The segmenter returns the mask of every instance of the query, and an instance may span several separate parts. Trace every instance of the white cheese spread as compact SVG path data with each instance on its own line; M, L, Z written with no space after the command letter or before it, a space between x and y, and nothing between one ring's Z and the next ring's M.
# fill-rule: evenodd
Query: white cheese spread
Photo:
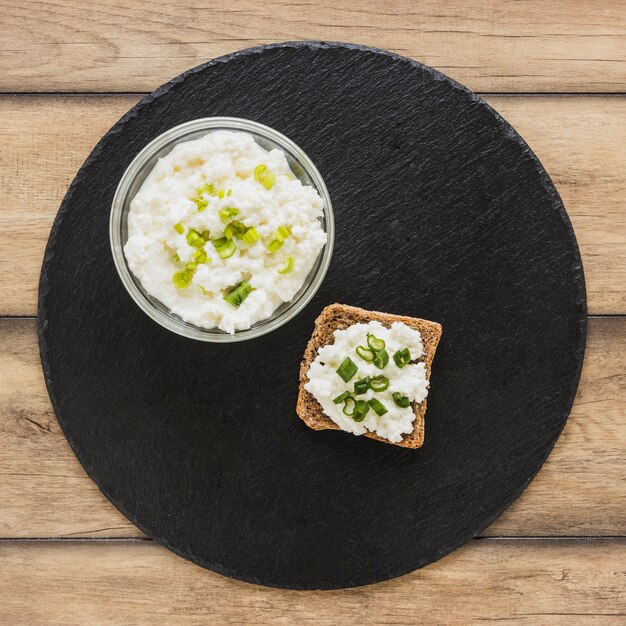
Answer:
M376 320L366 324L357 323L344 330L335 330L334 342L320 348L308 371L308 381L304 386L319 402L325 414L343 430L359 435L370 431L392 442L400 442L404 434L412 432L415 414L411 405L399 406L394 398L404 397L402 404L423 402L428 393L428 383L424 362L408 363L399 368L393 357L399 351L409 350L411 362L425 355L420 333L404 324L395 321L389 329ZM371 406L363 420L358 422L344 412L345 402L334 403L334 400L346 392L352 394L353 400L378 401L388 411L380 416ZM368 334L384 341L389 360L382 370L373 362L366 361L356 351L358 345L368 349ZM388 381L388 387L380 392L370 388L364 393L356 395L354 383L368 377L372 380L383 375ZM344 381L337 371L348 356L358 368L348 382ZM352 407L354 402L348 401L348 412Z
M254 323L269 318L282 303L292 300L302 286L326 240L320 221L324 202L315 189L294 178L284 153L277 149L266 151L246 132L214 131L200 138L179 144L156 164L131 202L128 218L128 238L124 250L129 267L146 291L187 322L203 328L219 328L229 333L250 328Z

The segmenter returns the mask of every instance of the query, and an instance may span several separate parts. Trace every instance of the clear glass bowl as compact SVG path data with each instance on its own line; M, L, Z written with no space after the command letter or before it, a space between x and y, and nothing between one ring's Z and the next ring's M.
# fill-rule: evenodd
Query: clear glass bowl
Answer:
M133 160L121 178L113 200L110 217L110 242L115 266L127 291L140 308L155 321L168 330L189 338L209 342L235 342L255 338L272 331L289 321L303 309L320 287L330 263L334 242L334 219L331 201L325 184L318 170L302 149L282 134L264 125L244 119L225 117L214 117L194 120L172 128L150 142ZM324 201L324 213L320 223L327 234L327 242L301 288L290 302L284 303L268 318L254 324L251 328L230 334L217 328L210 329L199 327L184 321L146 291L129 269L123 249L128 237L127 218L131 201L158 160L171 151L176 144L195 139L213 130L228 130L249 132L261 146L268 150L279 147L284 153L294 174L305 184L313 186Z

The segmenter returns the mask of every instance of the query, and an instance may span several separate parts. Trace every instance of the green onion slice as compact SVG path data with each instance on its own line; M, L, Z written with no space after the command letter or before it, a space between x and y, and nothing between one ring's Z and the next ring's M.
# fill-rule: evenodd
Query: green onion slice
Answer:
M376 392L381 392L386 390L389 386L389 381L387 377L383 375L380 375L375 377L371 378L370 385L372 390Z
M356 402L352 396L349 396L344 399L343 413L348 416L352 417L354 413Z
M259 236L258 232L255 227L250 227L242 234L241 239L248 245L253 245L259 240Z
M205 183L203 186L198 188L197 191L198 196L202 196L205 192L206 193L211 196L215 196L216 194L213 184Z
M403 350L399 350L395 353L393 357L394 361L398 368L402 368L406 365L410 363L411 359L410 352L408 348L404 348Z
M195 262L188 262L185 267L185 271L193 275L195 272L197 268L197 263Z
M237 309L241 304L247 297L252 291L251 285L246 281L242 281L227 294L224 298L229 303Z
M177 252L173 256L173 260L176 262L180 262L180 258Z
M369 405L374 411L378 416L382 416L388 412L388 410L377 398L373 398L368 401Z
M272 188L275 182L275 175L269 170L265 164L260 164L254 168L254 176L255 180L264 186L268 190Z
M224 236L231 240L235 235L238 239L242 239L244 234L247 230L243 223L239 221L234 220L226 226L224 232Z
M208 205L208 201L203 198L197 198L199 199L194 199L194 201L197 207L197 211L200 212L204 211L207 207Z
M280 274L287 274L293 271L295 267L294 257L290 256L288 257L287 257L285 266L283 268L278 270L279 275Z
M225 195L225 191L222 189L217 192L217 195L219 199L223 199Z
M363 421L368 412L370 407L369 407L368 403L362 400L356 401L352 417L355 422L359 422Z
M335 404L339 404L343 402L347 399L345 398L351 397L351 395L349 391L345 391L334 399L333 401Z
M357 372L358 368L354 362L349 358L351 357L346 357L337 370L337 374L341 377L344 382L348 382Z
M197 231L191 228L188 233L186 238L189 245L193 247L199 248L204 247L205 241L201 234Z
M389 356L386 350L384 349L375 352L374 364L377 368L382 369L388 364L389 360Z
M410 406L409 398L403 395L399 392L394 392L392 395L394 401L397 406L401 408L406 408Z
M221 258L224 259L230 258L235 253L236 249L234 242L226 237L221 238L213 241L213 245Z
M194 253L193 257L195 261L199 264L207 262L207 255L204 249L200 249L195 252Z
M267 246L267 248L270 253L274 253L282 247L284 242L277 239L273 239Z
M370 349L363 346L359 345L355 350L358 356L367 362L373 362L375 357L375 352Z
M231 218L237 216L239 213L239 209L232 207L226 207L218 211L220 219L223 223L227 223Z
M177 272L173 275L172 280L173 284L178 288L181 289L185 288L189 286L192 280L192 274L186 271Z
M277 229L276 234L276 238L280 241L284 241L291 234L289 229L285 226L281 226Z
M204 242L208 242L210 238L210 234L209 230L204 230L202 233L202 238L206 241Z
M359 380L355 381L354 386L354 391L355 395L360 395L365 393L369 390L370 386L370 377L366 377Z
M383 350L386 346L385 341L376 337L372 334L367 334L367 343L370 349L374 351L378 351Z
M230 197L232 193L232 189L228 189L225 196Z
M183 225L180 223L178 223L173 226L173 227L175 231L179 234L183 234L185 229Z

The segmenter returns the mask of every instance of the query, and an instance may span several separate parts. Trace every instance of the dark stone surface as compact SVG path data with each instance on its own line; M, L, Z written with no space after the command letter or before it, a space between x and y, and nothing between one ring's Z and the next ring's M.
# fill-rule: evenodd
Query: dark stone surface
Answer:
M78 458L105 495L147 534L196 563L229 576L268 585L298 588L330 588L365 584L401 575L438 559L485 529L522 491L542 465L564 425L577 388L585 344L586 312L583 273L575 238L557 192L539 162L518 135L482 100L441 74L403 57L348 45L311 43L258 48L218 59L178 77L140 102L103 138L76 177L62 205L50 236L41 278L39 320L41 353L48 389L61 426ZM316 163L328 185L337 215L337 244L328 276L315 298L297 318L267 337L228 346L192 342L162 329L141 312L126 293L114 269L108 242L108 214L114 191L125 168L146 143L170 127L197 117L233 115L268 124L295 140ZM424 447L414 452L338 432L309 430L295 415L299 362L318 312L334 301L441 321L444 333L433 371Z

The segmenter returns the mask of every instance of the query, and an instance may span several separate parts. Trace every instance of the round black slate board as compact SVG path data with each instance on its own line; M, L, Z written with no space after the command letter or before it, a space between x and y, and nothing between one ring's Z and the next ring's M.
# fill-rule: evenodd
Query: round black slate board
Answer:
M178 77L143 100L106 134L79 172L61 206L47 248L40 285L39 333L45 380L60 423L79 460L106 496L143 531L179 554L218 573L262 584L294 588L331 588L360 585L398 576L434 561L479 533L515 500L542 465L566 421L578 383L585 343L586 314L583 272L575 238L558 195L543 168L514 130L477 96L430 68L385 52L344 44L294 43L253 49L218 59ZM116 274L109 249L107 226L112 196L125 168L144 145L170 127L201 116L240 116L270 125L296 141L316 163L327 183L337 217L337 243L328 276L315 298L297 318L268 336L231 346L188 341L157 326L134 305ZM445 332L433 368L424 448L414 452L336 431L312 432L295 415L299 363L315 317L326 304L338 302L441 321Z

